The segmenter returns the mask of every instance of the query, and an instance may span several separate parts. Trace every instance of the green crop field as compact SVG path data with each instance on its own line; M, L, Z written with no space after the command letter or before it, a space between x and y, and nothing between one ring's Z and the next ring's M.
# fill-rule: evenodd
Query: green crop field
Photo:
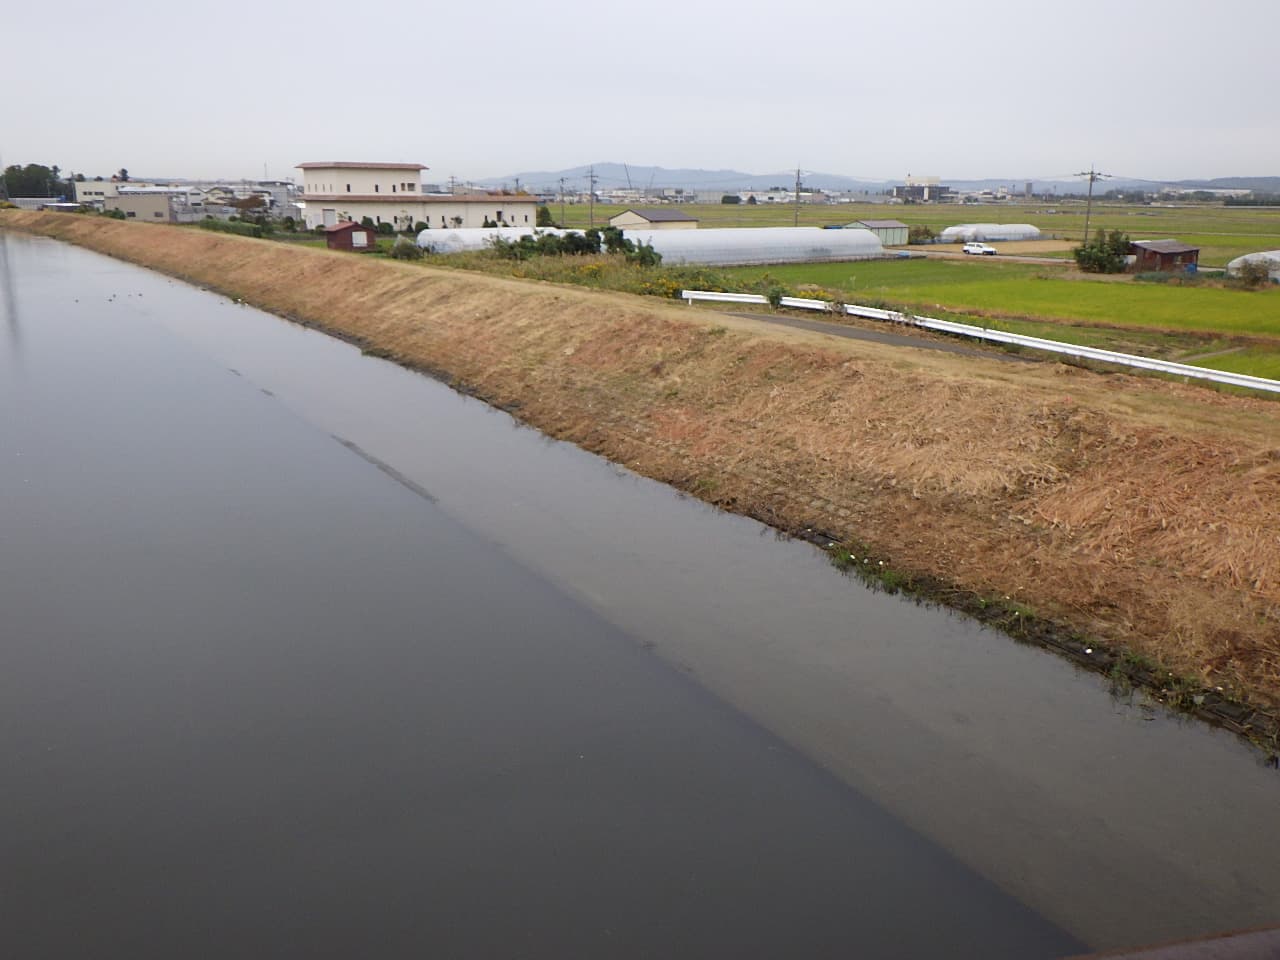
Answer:
M1183 286L1137 282L1129 278L1091 278L1058 267L984 260L936 260L914 259L815 264L781 265L764 268L727 268L725 272L750 277L766 272L790 284L812 283L845 294L850 302L869 299L905 304L922 313L934 308L1013 318L1078 321L1117 326L1280 338L1280 291L1247 291L1211 286Z
M852 303L890 303L927 315L941 315L1025 334L1199 364L1272 378L1280 374L1280 289L1248 291L1212 285L1151 284L1124 277L1089 277L1064 267L983 260L933 259L893 260L724 268L722 273L741 277L744 282L767 275L791 286L811 284L828 289Z

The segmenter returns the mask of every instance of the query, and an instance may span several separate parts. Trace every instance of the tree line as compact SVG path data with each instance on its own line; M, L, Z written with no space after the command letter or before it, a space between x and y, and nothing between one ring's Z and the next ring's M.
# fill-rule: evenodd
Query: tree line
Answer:
M31 163L26 165L14 164L3 169L2 176L7 197L37 197L53 199L75 199L75 182L86 182L87 178L82 174L71 174L64 177L59 166ZM129 176L127 168L122 168L112 177L119 182L128 182ZM97 177L96 181L103 181L103 177Z

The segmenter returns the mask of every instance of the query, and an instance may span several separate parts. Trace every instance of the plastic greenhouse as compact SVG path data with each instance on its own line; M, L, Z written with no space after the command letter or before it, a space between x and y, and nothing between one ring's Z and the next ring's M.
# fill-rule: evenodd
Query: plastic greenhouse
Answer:
M1280 282L1280 250L1244 254L1228 262L1226 269L1229 276L1238 275L1242 266L1247 262L1261 261L1267 263L1270 277L1275 282Z
M1030 224L1009 224L976 223L972 224L961 224L945 228L940 235L940 241L946 243L958 243L976 241L1010 241L1035 240L1041 237L1041 230Z
M505 227L477 228L431 229L420 231L417 238L417 246L435 253L446 254L468 251L482 250L489 246L491 240L496 237L512 242L518 241L522 236L548 234L563 235L566 231L553 228Z
M744 265L865 259L884 256L884 249L878 237L867 229L830 230L813 227L754 228L718 228L687 230L625 230L625 238L637 243L649 244L662 256L664 264Z

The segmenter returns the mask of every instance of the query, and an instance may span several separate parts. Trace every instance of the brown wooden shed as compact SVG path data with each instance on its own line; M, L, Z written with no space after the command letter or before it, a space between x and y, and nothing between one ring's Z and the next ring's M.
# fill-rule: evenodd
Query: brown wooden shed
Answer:
M364 252L375 250L376 244L377 230L352 221L341 221L333 226L324 228L328 249Z
M1129 251L1135 258L1133 269L1138 272L1159 271L1193 271L1197 269L1199 248L1171 239L1157 240L1131 241Z

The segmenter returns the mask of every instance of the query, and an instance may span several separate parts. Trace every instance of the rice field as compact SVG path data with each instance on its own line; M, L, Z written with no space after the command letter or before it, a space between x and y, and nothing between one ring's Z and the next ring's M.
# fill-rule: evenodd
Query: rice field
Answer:
M1012 263L984 258L972 260L919 259L731 268L722 271L748 282L766 274L792 286L811 284L833 292L850 303L887 303L923 314L949 317L1042 337L1121 351L1196 363L1213 368L1273 378L1280 377L1280 287L1254 292L1209 284L1184 286L1141 282L1129 277L1094 277L1053 265ZM1207 354L1203 361L1189 359Z
M725 271L747 277L766 272L790 284L814 284L847 294L850 302L877 299L903 304L923 312L930 309L956 310L999 317L1077 321L1119 326L1280 338L1280 291L1247 291L1212 285L1151 284L1127 278L1090 277L1049 265L1002 263L986 260L920 260L781 265L764 268L730 268Z

